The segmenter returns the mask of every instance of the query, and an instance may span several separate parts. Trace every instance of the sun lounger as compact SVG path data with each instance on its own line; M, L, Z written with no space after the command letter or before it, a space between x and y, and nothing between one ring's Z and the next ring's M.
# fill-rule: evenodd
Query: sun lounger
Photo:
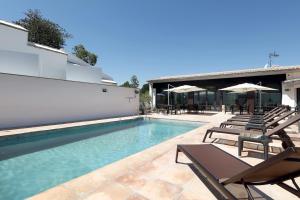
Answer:
M274 113L271 115L265 118L260 119L254 118L247 119L233 118L226 120L229 121L244 122L259 123L267 122L271 121L276 117L287 111L287 108L284 108L278 111L279 112Z
M220 125L220 127L225 128L228 126L238 126L245 127L246 130L253 129L261 129L265 127L267 128L275 126L278 122L288 117L294 113L296 112L294 111L289 111L280 115L272 121L268 122L269 123L264 122L259 124L260 123L255 124L255 123L248 122L244 122L230 121L222 122Z
M208 134L210 139L213 133L223 133L228 134L239 135L242 133L246 134L250 134L254 133L255 134L259 133L263 134L265 132L263 131L245 130L228 128L216 127L212 127L214 128L207 129L206 133L203 139L203 141L204 143L206 139ZM300 120L300 114L297 114L278 126L279 128L280 126L282 130L283 129ZM273 129L269 132L267 133L272 133L273 136L274 132L272 131L277 130L277 126L275 130L275 128ZM278 120L274 121L268 124L269 127L271 125ZM265 130L266 132L266 129Z
M298 147L289 148L265 161L258 164L252 167L252 166L235 157L213 145L209 144L201 145L178 145L177 149L175 162L178 163L178 153L183 152L192 162L197 169L199 173L209 181L209 183L217 189L225 199L237 199L225 186L232 184L238 184L244 187L248 195L248 199L254 199L249 187L251 185L259 185L276 184L282 188L300 198L300 190L294 178L300 177L300 148ZM291 180L294 186L287 185L284 181Z
M267 117L267 116L272 114L283 108L285 106L280 106L276 107L266 113L262 115L255 115L251 114L247 115L237 115L232 118L247 118L256 117L258 118Z
M278 115L278 113L283 111L290 110L290 107L288 106L281 106L279 107L278 107L267 113L263 115L253 115L245 117L246 116L234 116L230 119L245 119L260 120L264 119L265 120L273 116L274 115Z
M268 143L271 142L272 136L276 135L279 136L280 140L282 141L282 145L285 150L287 148L295 145L293 143L291 140L284 130L284 129L300 120L300 114L298 114L288 119L274 128L267 131L261 131L245 130L226 128L214 127L210 129L207 130L203 140L204 143L208 134L210 138L211 137L213 133L217 132L218 133L230 134L235 135L239 135L239 147L239 155L241 151L243 147L242 145L241 147L241 142L248 141L254 142L261 143L264 145L264 152L265 158L268 158Z

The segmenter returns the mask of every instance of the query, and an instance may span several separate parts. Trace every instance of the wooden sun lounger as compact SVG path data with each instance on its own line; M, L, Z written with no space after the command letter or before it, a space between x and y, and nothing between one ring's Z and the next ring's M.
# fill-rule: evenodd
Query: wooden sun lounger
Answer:
M238 184L243 185L248 195L248 199L254 199L249 188L250 185L257 185L276 184L282 188L300 198L300 189L295 180L295 178L300 177L300 148L298 147L289 148L265 161L252 167L252 166L235 157L213 145L209 144L202 145L178 145L176 155L175 162L178 163L178 153L182 152L191 160L193 164L198 170L200 174L207 178L212 185L220 192L225 199L238 199L224 186L231 184ZM294 185L294 187L287 185L284 181L291 180Z

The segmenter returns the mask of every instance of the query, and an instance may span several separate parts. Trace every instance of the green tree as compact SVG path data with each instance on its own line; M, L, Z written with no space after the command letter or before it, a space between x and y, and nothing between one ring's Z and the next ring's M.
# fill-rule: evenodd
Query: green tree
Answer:
M93 53L88 51L82 44L78 44L80 45L76 45L73 49L73 54L77 56L79 58L83 60L93 66L97 63L97 55Z
M130 84L132 88L138 88L139 87L139 83L138 79L136 75L134 75L131 77Z
M128 82L130 81L127 81L125 82L121 85L119 86L124 87L131 87L130 83Z
M148 110L149 111L151 108L151 100L152 100L150 95L146 92L144 93L140 93L140 110L142 114L146 114Z
M66 30L57 24L43 17L39 10L33 10L29 9L29 10L25 12L25 16L24 18L17 21L15 23L27 29L28 31L28 40L32 42L52 47L58 49L63 48L67 39L72 37L71 34L67 33Z
M141 89L140 92L141 93L149 93L149 84L144 84Z

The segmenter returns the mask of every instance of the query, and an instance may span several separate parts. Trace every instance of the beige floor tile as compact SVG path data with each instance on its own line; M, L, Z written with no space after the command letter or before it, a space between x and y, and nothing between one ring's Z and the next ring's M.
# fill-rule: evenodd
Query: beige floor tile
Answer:
M90 193L91 193L97 189L98 188L102 187L107 184L108 180L101 174L96 172L93 172L86 175L70 181L64 184L65 187L73 191L76 191L76 194L81 197L85 196Z
M109 183L105 186L102 188L100 188L86 198L84 199L89 200L124 200L131 196L132 194L132 193L129 189L124 187L119 184L111 182L112 183Z
M180 200L213 200L217 199L215 197L209 190L206 186L198 177L194 176L191 180L184 185L183 186L183 190L180 195ZM187 168L192 171L188 166Z
M147 198L142 196L138 194L134 194L130 196L125 200L150 200L148 199Z
M178 185L182 185L189 181L195 176L188 166L180 164L175 164L175 161L174 164L170 166L162 173L161 179L168 182Z
M150 180L146 182L146 183L139 191L140 194L150 199L165 200L169 200L176 199L180 193L182 189L182 188L173 184L160 180L156 179L158 180Z
M133 172L129 172L115 179L115 182L119 183L126 186L136 190L138 190L143 187L146 183L146 179L139 176L135 173Z

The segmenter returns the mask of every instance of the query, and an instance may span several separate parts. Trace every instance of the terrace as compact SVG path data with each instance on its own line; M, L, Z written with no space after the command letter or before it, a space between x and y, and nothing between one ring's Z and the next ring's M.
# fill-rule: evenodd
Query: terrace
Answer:
M72 180L45 191L28 199L112 199L116 200L121 199L134 200L143 199L176 199L180 200L195 199L217 199L218 195L213 189L206 184L204 179L195 175L190 166L185 164L177 164L174 162L176 149L177 144L200 144L207 128L218 125L233 115L221 113L203 115L192 115L188 114L176 115L169 115L153 114L146 117L207 122L204 126L198 128L137 153ZM255 196L259 196L263 199L297 199L295 196L287 192L278 186L274 185L255 186L257 192ZM236 136L224 135L215 134L210 142L237 158ZM241 159L249 164L254 165L263 161L263 156L260 145L248 144L243 153ZM95 121L59 125L60 129L66 126L84 125L94 123L108 122L114 120L99 120ZM34 128L3 132L0 134L12 134L29 131L42 130L39 127ZM271 153L277 153L281 151L280 142L276 141L271 144ZM291 138L299 137L295 129L298 128L294 125L288 128ZM180 155L179 160L183 162L189 163L189 161L184 155ZM245 197L246 193L238 193L239 198ZM296 139L295 146L300 146L300 140ZM58 128L54 126L43 127L43 130L51 128ZM231 189L234 194L234 187ZM116 120L121 120L121 117Z

